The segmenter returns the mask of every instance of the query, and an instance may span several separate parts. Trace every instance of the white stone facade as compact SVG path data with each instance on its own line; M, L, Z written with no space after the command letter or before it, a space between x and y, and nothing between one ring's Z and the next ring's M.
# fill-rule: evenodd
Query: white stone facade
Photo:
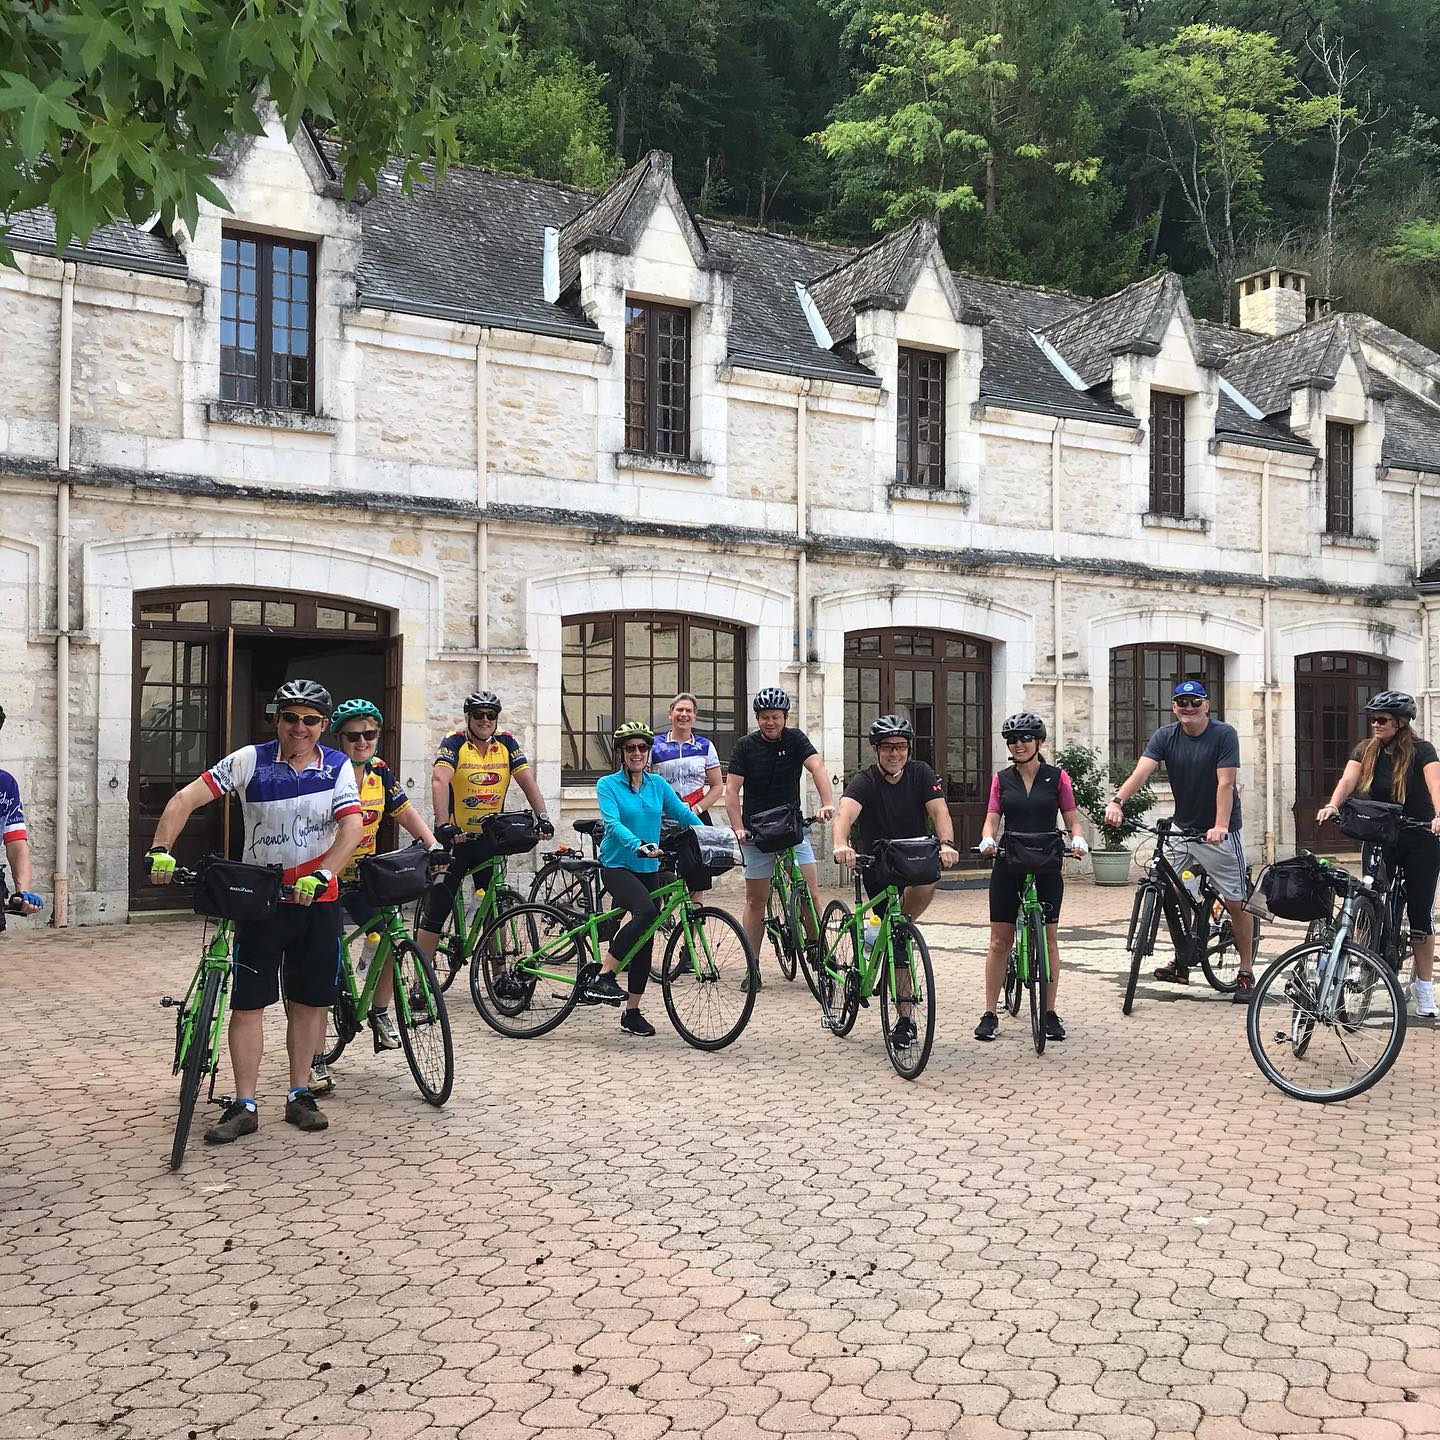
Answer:
M1419 572L1440 557L1440 473L1382 466L1385 407L1349 360L1332 386L1295 392L1291 428L1322 443L1327 418L1355 424L1356 537L1326 539L1322 463L1311 455L1210 437L1219 391L1186 315L1177 314L1157 354L1117 356L1112 393L1138 420L1127 427L981 402L984 325L957 312L944 272L926 266L907 306L857 315L856 354L880 376L879 387L749 368L727 360L733 277L697 265L679 198L657 207L631 254L592 250L581 261L581 306L598 331L593 341L357 305L361 214L318 184L316 156L274 126L236 158L228 183L234 218L208 211L183 247L188 279L22 254L19 272L0 271L0 695L9 716L0 756L25 790L39 882L48 889L55 862L58 773L68 768L69 912L73 924L126 914L134 700L134 594L163 588L225 586L347 597L386 610L401 640L400 777L428 813L429 754L464 694L482 681L500 692L554 814L594 813L588 786L561 786L562 619L594 611L682 611L744 626L750 689L777 682L797 693L797 714L837 773L844 745L844 637L881 626L963 633L991 643L995 762L1003 760L997 718L1020 707L1041 711L1061 739L1109 745L1109 652L1118 645L1183 642L1225 655L1225 715L1241 732L1247 837L1253 853L1294 844L1296 656L1353 651L1387 660L1389 684L1423 695L1422 724L1433 733L1435 657ZM218 411L219 237L230 224L318 242L316 415L302 422ZM692 308L692 461L679 465L625 453L623 304L637 296ZM947 482L942 492L895 491L895 355L901 343L947 354ZM1187 396L1187 523L1147 522L1149 393L1153 386ZM63 767L55 746L58 586L67 587L70 741ZM62 301L72 291L67 469L62 469ZM1381 355L1370 368L1404 384L1403 359Z

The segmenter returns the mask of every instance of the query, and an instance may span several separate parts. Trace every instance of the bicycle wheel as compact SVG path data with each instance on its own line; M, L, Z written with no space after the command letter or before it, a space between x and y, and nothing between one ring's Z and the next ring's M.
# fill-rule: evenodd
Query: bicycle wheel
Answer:
M1232 994L1237 990L1241 955L1234 939L1232 920L1223 903L1216 901L1213 906L1210 920L1211 930L1204 950L1200 956L1200 965L1209 984L1219 993ZM1258 954L1262 931L1262 922L1258 916L1251 916L1252 930L1252 956Z
M326 1066L336 1063L350 1042L358 1033L360 1028L356 1018L352 998L342 987L342 993L327 1014L327 1027L323 1055Z
M1013 945L1007 960L1003 994L1003 1005L1006 1012L1013 1017L1019 1014L1023 988L1019 975L1017 950Z
M551 859L537 872L529 888L528 899L530 903L547 904L573 916L576 923L593 909L592 877L600 868L597 862L581 862L585 869L566 869L558 859Z
M728 912L710 907L697 907L690 912L690 926L696 943L693 949L687 942L684 924L679 922L667 942L662 973L662 993L667 1014L682 1039L698 1049L712 1051L727 1047L742 1033L754 1009L757 987L744 981L759 965L740 924Z
M1044 1024L1047 959L1048 950L1043 919L1033 914L1026 917L1027 971L1026 982L1032 1030L1032 1039L1037 1056L1044 1054L1046 1040Z
M546 1034L564 1021L578 1001L577 975L581 964L591 959L584 931L577 935L564 912L543 905L522 903L494 917L481 934L470 968L470 990L477 1009L490 1028L510 1038L534 1038Z
M793 979L798 959L790 950L791 942L787 902L783 892L773 881L767 893L765 924L765 931L783 976L788 979Z
M821 920L821 938L816 983L825 1026L835 1035L845 1037L853 1027L859 1007L860 966L859 945L852 924L852 910L841 901L833 900L826 908Z
M1372 1086L1390 1069L1402 1048L1406 1026L1405 995L1389 966L1377 956L1347 941L1338 960L1346 969L1338 1001L1327 1018L1318 1001L1319 977L1328 960L1328 947L1301 944L1279 957L1260 975L1247 1017L1247 1038L1253 1059L1267 1079L1285 1094L1302 1101L1329 1103L1350 1099Z
M1131 1013L1137 984L1141 968L1153 950L1160 919L1160 895L1153 885L1142 884L1138 891L1127 946L1131 953L1131 963L1122 1006L1122 1013L1127 1016Z
M936 1007L933 968L926 943L916 926L907 921L896 926L892 934L893 979L898 994L891 998L891 975L882 972L880 984L880 1013L886 1051L897 1074L908 1080L915 1080L926 1068L933 1044ZM901 1016L901 1007L907 1003L903 995L907 980L910 989L909 1016L914 1028L914 1037L902 1043L896 1043L895 1027Z
M189 1039L182 1044L183 1053L178 1058L178 1067L181 1078L179 1107L170 1159L170 1170L178 1170L182 1164L189 1137L195 1107L204 1078L213 1069L212 1031L224 976L219 970L207 970L193 1009L193 1024L189 1026Z
M421 951L409 942L402 942L395 950L392 960L395 988L396 1017L407 1062L422 1097L433 1106L443 1106L450 1095L454 1076L453 1044L447 1008L433 968Z
M800 885L792 889L789 900L787 919L787 932L790 961L788 969L782 965L782 972L787 980L794 980L797 966L806 962L807 952L819 935L819 920L809 888L803 881Z

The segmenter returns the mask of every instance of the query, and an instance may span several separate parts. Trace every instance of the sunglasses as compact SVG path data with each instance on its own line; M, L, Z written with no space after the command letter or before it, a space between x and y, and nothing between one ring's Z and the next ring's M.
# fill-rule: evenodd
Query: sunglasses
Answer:
M471 710L468 714L471 718L478 719L498 720L500 712L496 710Z
M380 733L378 729L368 729L344 732L339 736L343 743L371 742L375 741Z
M303 724L309 727L319 727L325 723L325 717L317 714L301 714L290 711L280 712L279 719L287 725Z
M1173 703L1178 707L1184 709L1199 709L1204 702L1201 698L1188 696L1176 698Z
M623 753L628 754L641 754L648 753L652 747L643 743L632 743L622 746Z
M1396 723L1393 716L1386 715L1382 715L1371 718L1370 723L1372 727L1384 727Z

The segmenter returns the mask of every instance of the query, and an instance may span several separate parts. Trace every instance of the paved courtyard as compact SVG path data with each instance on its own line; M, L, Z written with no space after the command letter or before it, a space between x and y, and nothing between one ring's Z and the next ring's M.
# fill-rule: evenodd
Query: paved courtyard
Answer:
M677 1040L655 995L656 1040L623 1040L611 1011L580 1010L553 1036L507 1043L484 1028L461 984L452 995L459 1067L454 1098L442 1113L419 1102L400 1055L347 1054L326 1135L303 1136L281 1122L284 1075L277 1026L262 1078L261 1132L227 1149L193 1143L183 1172L167 1172L175 1089L167 1063L174 1016L154 1001L184 988L200 933L192 922L55 933L15 926L0 944L6 989L0 1031L0 1438L315 1437L750 1439L821 1432L870 1440L986 1440L1047 1435L1132 1440L1334 1434L1365 1440L1440 1435L1440 1158L1435 1117L1440 1048L1433 1026L1415 1021L1395 1071L1366 1097L1332 1109L1289 1103L1259 1077L1244 1046L1242 1012L1202 986L1174 995L1143 987L1130 1020L1120 1017L1121 921L1130 893L1075 884L1067 908L1062 1005L1072 1036L1037 1060L1022 1022L977 1045L983 892L943 895L926 926L937 959L940 1029L929 1071L914 1085L893 1076L871 1008L844 1043L823 1032L805 988L768 978L750 1028L729 1051L702 1055Z

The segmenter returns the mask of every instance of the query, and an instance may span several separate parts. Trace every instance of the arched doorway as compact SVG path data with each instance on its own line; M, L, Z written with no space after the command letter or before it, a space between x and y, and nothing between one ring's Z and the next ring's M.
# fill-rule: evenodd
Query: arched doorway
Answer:
M886 629L848 633L845 638L845 779L872 762L867 728L882 713L903 713L910 719L916 734L915 756L931 765L946 782L946 795L962 855L980 839L991 769L991 646L984 640L942 631Z
M1355 745L1365 734L1364 703L1387 684L1388 662L1383 658L1344 652L1317 652L1296 657L1295 674L1296 762L1296 797L1294 807L1297 846L1305 847L1350 845L1332 824L1322 832L1315 822L1315 812L1327 801Z
M234 588L143 591L135 593L130 828L131 907L163 908L175 902L146 882L142 858L169 797L230 750L274 734L265 706L281 682L302 675L325 684L337 700L355 695L373 696L387 715L385 757L393 766L399 729L400 647L389 611L342 598ZM182 864L191 865L206 852L238 849L239 808L228 801L211 805L193 816L175 850Z

